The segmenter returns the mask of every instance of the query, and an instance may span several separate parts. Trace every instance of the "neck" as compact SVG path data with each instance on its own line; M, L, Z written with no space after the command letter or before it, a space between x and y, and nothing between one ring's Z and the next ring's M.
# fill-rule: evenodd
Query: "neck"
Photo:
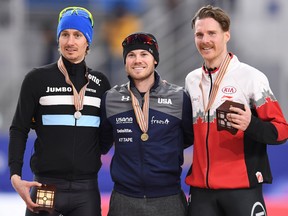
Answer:
M144 93L150 90L150 89L153 85L155 81L154 72L152 75L147 78L143 80L135 80L135 79L133 80L136 88L137 88L139 92Z
M84 57L81 61L77 61L75 62L70 60L66 58L62 55L63 56L61 56L64 63L67 64L73 65L77 65L84 62L85 58Z
M207 69L212 68L212 69L217 68L219 68L221 64L224 60L225 59L227 54L228 54L227 50L225 53L224 51L222 55L217 58L210 61L208 60L205 61L205 66Z
M66 69L70 75L76 74L76 73L80 75L81 74L85 75L86 69L85 61L83 59L81 62L77 63L78 64L73 63L62 56L62 59L64 64L66 68Z

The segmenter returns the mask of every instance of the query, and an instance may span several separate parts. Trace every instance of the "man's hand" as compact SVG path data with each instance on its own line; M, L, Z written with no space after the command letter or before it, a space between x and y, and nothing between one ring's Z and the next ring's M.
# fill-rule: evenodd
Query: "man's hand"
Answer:
M240 109L240 108L235 107L231 107L228 109L232 112L230 113L228 113L227 116L228 121L231 123L231 126L242 131L245 131L249 125L251 120L251 111L249 107L245 105L245 110Z
M41 185L41 183L33 181L33 182L26 181L21 179L21 177L15 174L11 176L11 183L15 190L25 202L27 207L30 211L34 212L34 210L32 210L36 207L39 207L39 205L33 202L30 196L30 191L31 187L40 187Z

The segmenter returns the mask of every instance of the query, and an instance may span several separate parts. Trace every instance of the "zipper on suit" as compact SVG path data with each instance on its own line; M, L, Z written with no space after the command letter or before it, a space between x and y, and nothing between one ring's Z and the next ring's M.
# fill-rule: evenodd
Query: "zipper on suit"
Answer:
M206 142L206 151L207 163L206 180L206 184L207 188L210 188L209 183L209 179L210 163L209 146L209 141L208 143L209 138L210 122L210 110L209 108L207 115L207 125ZM209 70L208 69L208 73L210 81L209 100L210 98L210 96L212 91L212 87L213 85L211 71Z

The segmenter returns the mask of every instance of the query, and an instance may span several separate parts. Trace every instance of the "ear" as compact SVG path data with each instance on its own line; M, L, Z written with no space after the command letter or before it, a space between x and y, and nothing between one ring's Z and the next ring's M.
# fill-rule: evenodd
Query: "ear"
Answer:
M225 37L226 44L230 39L230 31L228 31L224 33Z
M158 64L158 63L155 59L154 61L154 65Z

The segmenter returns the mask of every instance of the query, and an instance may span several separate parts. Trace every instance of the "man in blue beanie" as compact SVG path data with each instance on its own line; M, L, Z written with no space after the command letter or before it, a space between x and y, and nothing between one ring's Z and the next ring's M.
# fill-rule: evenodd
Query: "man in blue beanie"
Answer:
M97 175L101 166L99 140L100 108L101 98L105 91L111 88L109 82L101 72L94 71L86 66L85 59L93 38L93 16L87 9L80 7L68 7L60 12L58 22L57 35L60 57L58 61L32 70L27 74L23 82L15 114L10 129L9 152L9 162L11 181L14 188L27 205L26 216L60 215L71 216L101 216L100 194L98 187ZM25 151L28 134L31 128L35 130L37 136L34 143L34 151L30 161L30 166L34 176L34 181L26 181L21 178L22 173L23 157Z

